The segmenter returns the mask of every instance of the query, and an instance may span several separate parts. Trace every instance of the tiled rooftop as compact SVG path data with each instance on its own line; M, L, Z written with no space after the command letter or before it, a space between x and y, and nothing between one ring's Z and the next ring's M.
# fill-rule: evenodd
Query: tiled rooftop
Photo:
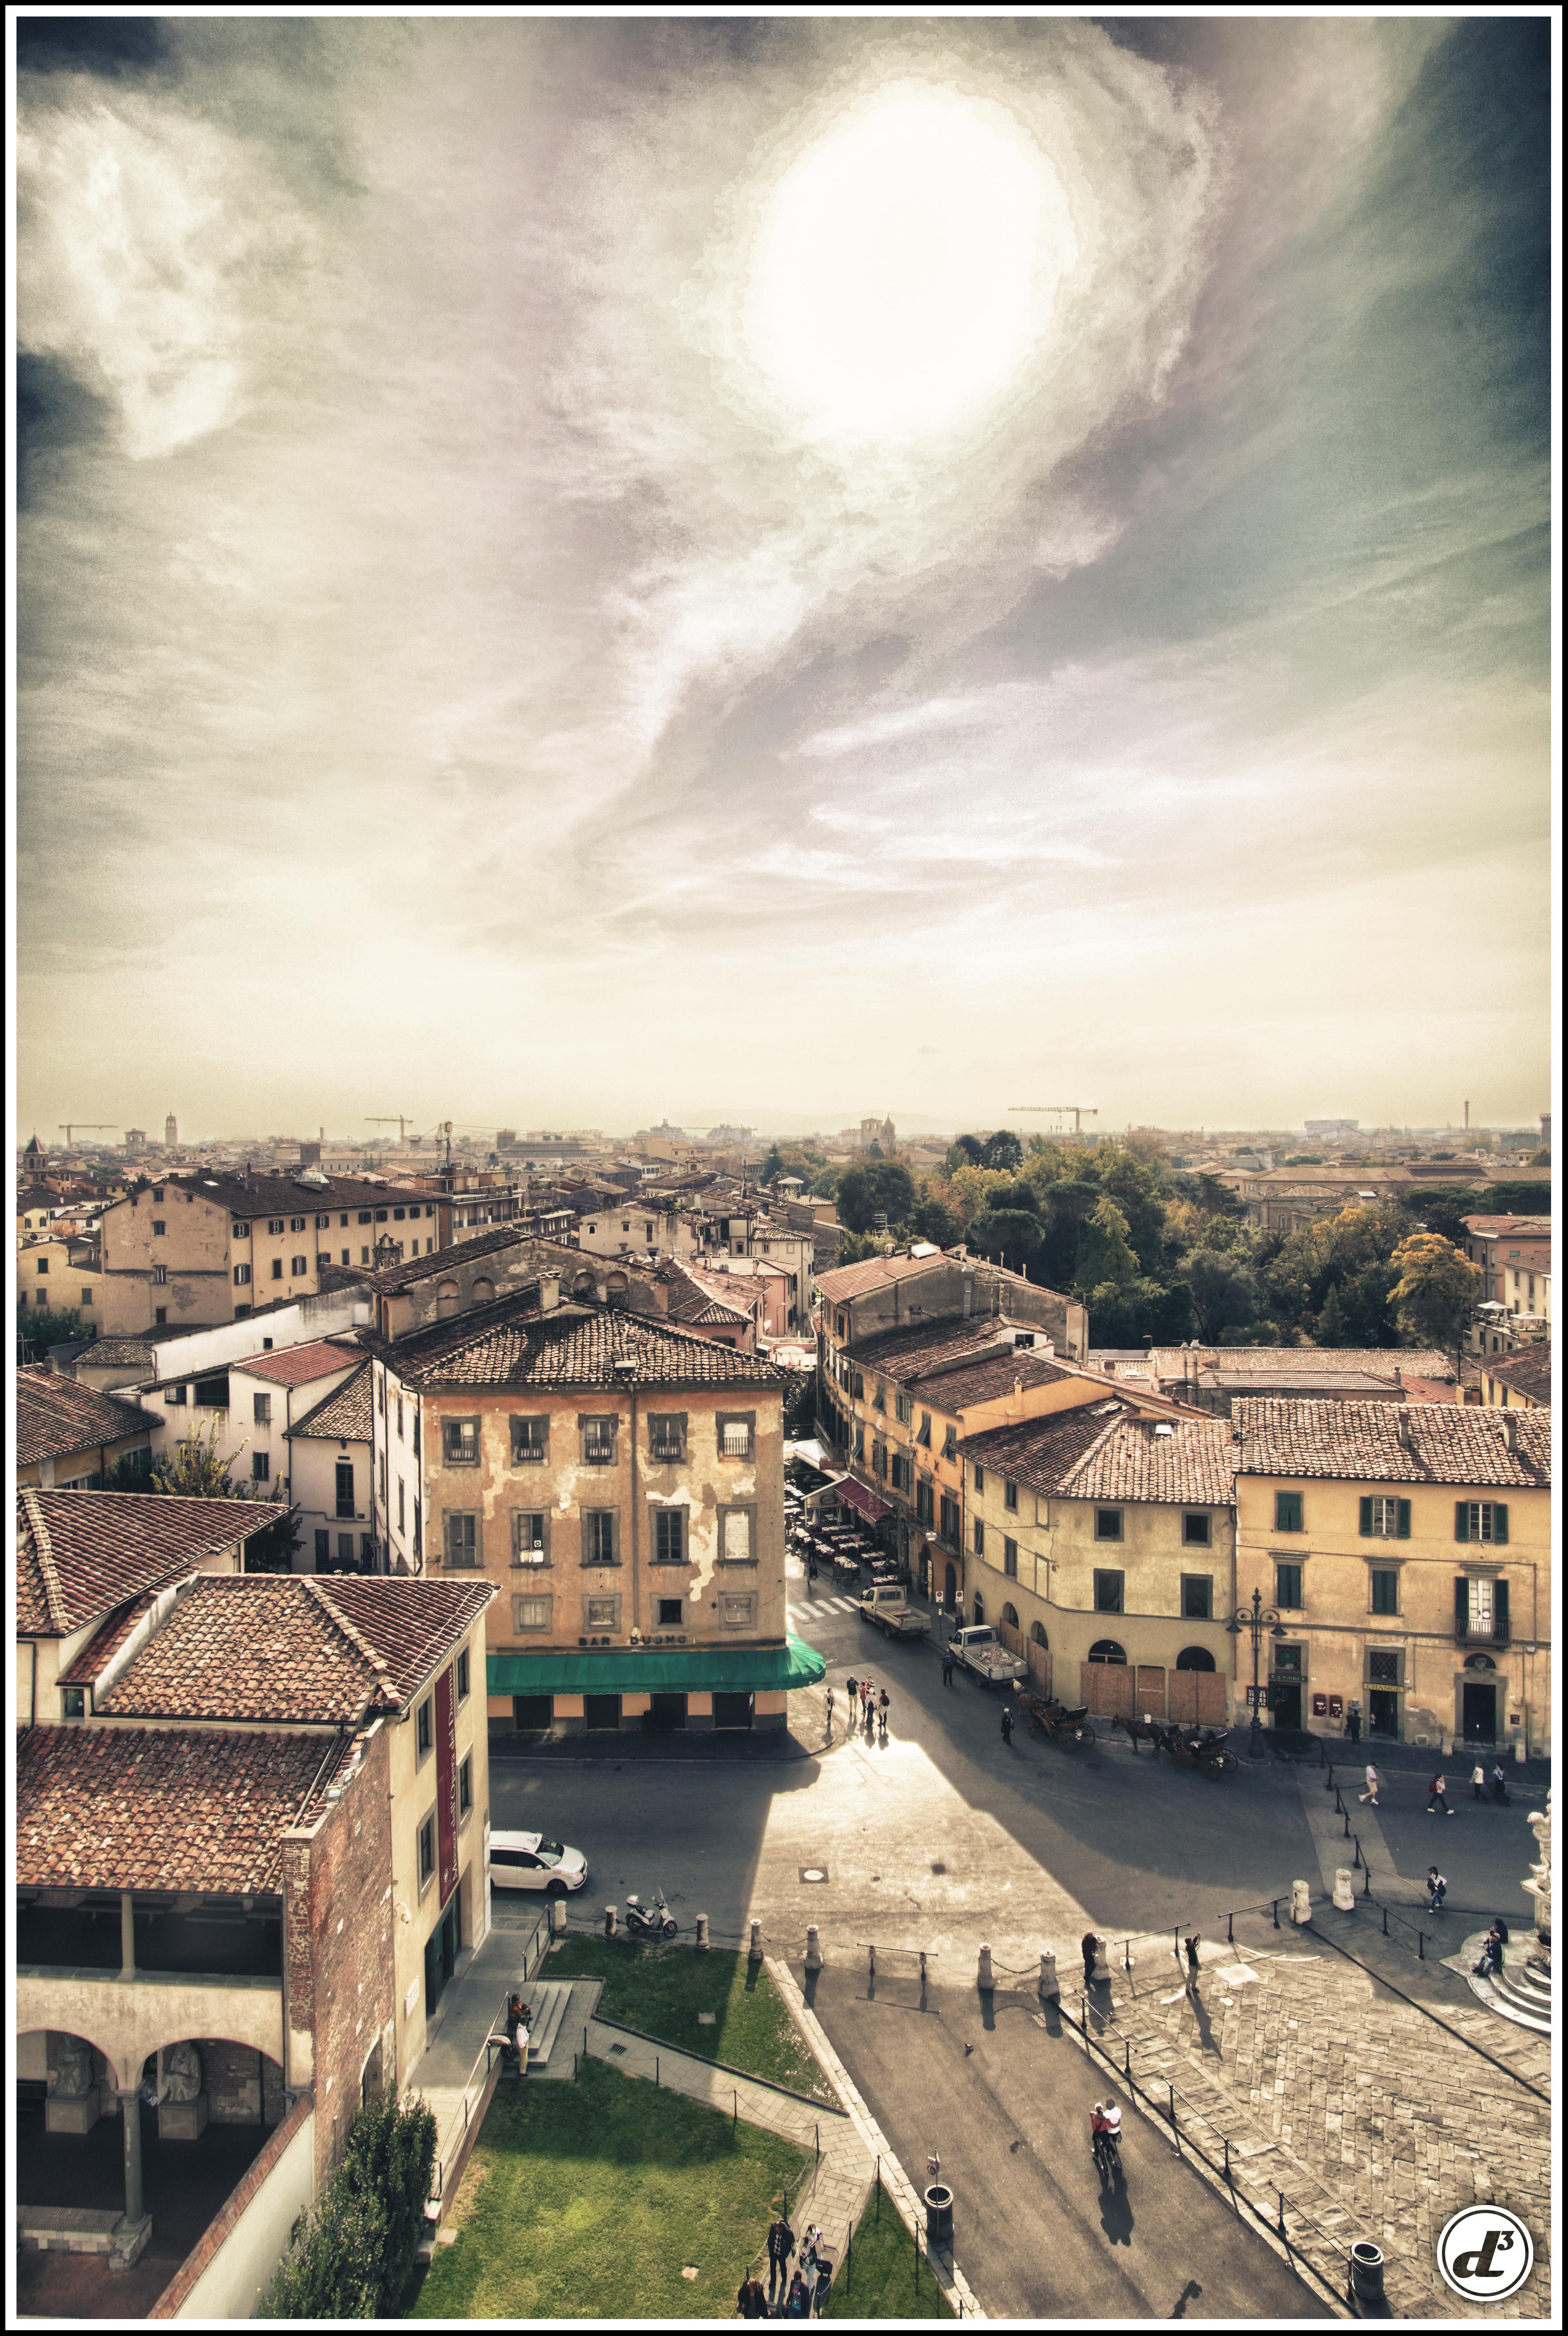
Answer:
M778 1385L784 1374L762 1359L626 1311L573 1303L542 1317L511 1298L411 1333L391 1344L376 1341L376 1348L409 1386L494 1387L572 1386L611 1388L627 1386L680 1387L735 1383ZM613 1367L623 1359L635 1368L622 1374Z
M1149 1358L1162 1382L1181 1378L1186 1367L1201 1372L1223 1371L1228 1383L1249 1372L1273 1378L1289 1377L1300 1382L1314 1375L1341 1376L1349 1373L1379 1377L1397 1385L1400 1376L1453 1381L1454 1358L1441 1350L1391 1348L1365 1348L1271 1346L1156 1347Z
M440 1660L467 1632L495 1592L489 1583L385 1577L256 1575L200 1577L183 1593L169 1614L95 1708L108 1717L291 1724L353 1724L375 1711L400 1711Z
M1064 1479L1128 1413L1125 1405L1109 1397L1106 1403L993 1428L963 1440L958 1447L963 1461L1050 1494L1060 1491Z
M1553 1219L1545 1215L1478 1215L1467 1216L1463 1222L1473 1234L1486 1238L1521 1238L1535 1241L1551 1239Z
M1237 1437L1234 1464L1238 1475L1453 1485L1486 1489L1546 1487L1551 1483L1551 1420L1548 1411L1521 1408L1510 1413L1518 1448L1509 1451L1503 1411L1488 1406L1253 1397L1236 1400L1231 1426Z
M242 1221L334 1210L440 1202L442 1193L399 1184L372 1183L357 1177L332 1176L318 1182L302 1180L300 1174L264 1171L244 1175L226 1169L149 1177L151 1185L179 1193L189 1190L195 1197L222 1208Z
M906 1257L874 1258L834 1269L817 1277L817 1286L828 1303L837 1303L887 1283L924 1273L944 1262L941 1254L917 1259Z
M1011 1347L999 1321L990 1315L965 1317L956 1315L881 1333L848 1347L845 1351L855 1366L904 1383L929 1370L945 1368L980 1355Z
M25 1487L17 1492L17 1629L19 1636L70 1636L141 1592L188 1571L276 1522L286 1514L285 1504L168 1495Z
M373 1431L372 1366L368 1356L348 1379L333 1390L288 1430L290 1437L312 1437L341 1442L370 1440Z
M154 1423L139 1404L92 1387L60 1374L38 1368L21 1368L15 1372L17 1426L16 1462L27 1465L115 1442L138 1433L149 1436Z
M983 1356L926 1371L903 1382L914 1391L915 1400L952 1415L965 1407L1011 1395L1017 1387L1031 1388L1085 1376L1071 1366L1063 1364L1036 1350L1008 1348L999 1354Z
M279 1887L282 1834L313 1806L350 1748L348 1741L326 1748L315 1735L38 1725L19 1738L16 1758L16 1882L19 1887L268 1893Z
M450 1273L455 1266L528 1244L529 1237L522 1226L515 1222L499 1224L455 1246L409 1258L383 1270L365 1271L363 1278L372 1289L387 1295L431 1278Z
M701 1271L681 1261L667 1266L660 1275L669 1290L666 1319L679 1325L707 1325L741 1329L751 1319L750 1309L740 1304Z
M356 1340L317 1339L292 1348L260 1352L224 1367L230 1372L263 1379L281 1387L300 1386L353 1367L362 1351Z
M1539 1405L1549 1406L1552 1401L1552 1346L1549 1340L1522 1349L1511 1355L1482 1359L1482 1371Z
M1172 1422L1116 1420L1069 1472L1058 1489L1068 1498L1120 1503L1163 1503L1187 1506L1228 1507L1234 1499L1233 1470L1234 1441L1228 1421L1186 1418Z

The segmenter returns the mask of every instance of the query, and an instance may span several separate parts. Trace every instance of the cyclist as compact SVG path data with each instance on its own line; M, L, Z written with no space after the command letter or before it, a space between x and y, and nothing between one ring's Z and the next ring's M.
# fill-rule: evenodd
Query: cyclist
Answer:
M1091 2112L1091 2150L1097 2164L1106 2174L1118 2169L1121 2113L1118 2106L1112 2102L1096 2102Z

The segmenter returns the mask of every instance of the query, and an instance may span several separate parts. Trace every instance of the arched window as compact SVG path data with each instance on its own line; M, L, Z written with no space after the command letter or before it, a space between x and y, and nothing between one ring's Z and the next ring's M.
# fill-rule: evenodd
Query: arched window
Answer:
M1125 1650L1118 1642L1108 1640L1102 1640L1092 1644L1089 1651L1088 1660L1093 1663L1125 1665L1127 1661Z
M445 1280L439 1285L437 1294L437 1311L440 1318L453 1315L460 1309L460 1291L458 1283L453 1280Z
M1033 1642L1049 1650L1050 1640L1043 1624L1037 1621L1031 1625L1031 1637Z
M983 1598L977 1592L973 1600L973 1621L975 1625L982 1625L985 1620Z
M475 1280L472 1286L472 1302L477 1305L493 1300L496 1295L495 1282L489 1278L481 1277Z
M573 1296L592 1296L594 1290L594 1282L592 1273L585 1270L576 1275L572 1285Z
M1177 1670L1197 1672L1213 1672L1215 1668L1214 1657L1208 1650L1200 1646L1192 1646L1183 1650L1177 1656L1176 1667Z
M1476 1652L1466 1657L1464 1667L1467 1670L1481 1672L1494 1672L1496 1667L1493 1658L1483 1652Z
M1019 1627L1019 1616L1016 1608L1010 1602L1003 1605L1002 1620L1005 1624L1015 1629Z

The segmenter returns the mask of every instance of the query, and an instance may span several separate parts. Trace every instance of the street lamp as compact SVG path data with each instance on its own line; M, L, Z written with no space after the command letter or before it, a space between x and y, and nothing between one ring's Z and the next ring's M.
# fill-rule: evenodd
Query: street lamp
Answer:
M1249 1758L1262 1758L1265 1753L1260 1715L1260 1656L1264 1633L1275 1640L1286 1636L1278 1610L1263 1606L1261 1591L1254 1586L1250 1607L1240 1606L1225 1626L1229 1634L1239 1638L1245 1631L1251 1631L1253 1660L1252 1725L1248 1748Z

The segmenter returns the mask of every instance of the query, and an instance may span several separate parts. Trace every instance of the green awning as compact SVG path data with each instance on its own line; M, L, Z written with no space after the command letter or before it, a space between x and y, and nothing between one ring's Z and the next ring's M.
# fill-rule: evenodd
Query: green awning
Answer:
M791 1634L783 1647L638 1648L502 1653L487 1655L487 1693L494 1697L570 1693L633 1693L692 1690L726 1692L800 1689L822 1679L828 1665L821 1655Z

